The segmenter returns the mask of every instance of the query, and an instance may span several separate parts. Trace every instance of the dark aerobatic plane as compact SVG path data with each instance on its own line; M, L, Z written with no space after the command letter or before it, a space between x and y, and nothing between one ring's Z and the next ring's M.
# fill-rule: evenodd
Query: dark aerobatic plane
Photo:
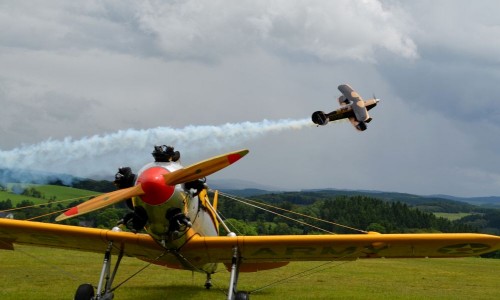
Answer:
M317 111L312 114L312 120L315 124L325 126L329 121L333 121L348 118L349 120L357 130L362 131L367 129L366 123L369 123L372 119L369 115L368 111L377 105L380 99L374 98L364 101L357 92L353 90L350 86L346 84L338 85L338 89L343 93L338 99L341 108L326 114L322 111Z

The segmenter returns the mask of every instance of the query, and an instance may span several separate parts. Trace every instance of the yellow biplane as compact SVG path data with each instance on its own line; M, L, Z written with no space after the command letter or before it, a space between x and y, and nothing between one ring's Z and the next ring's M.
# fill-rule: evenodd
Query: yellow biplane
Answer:
M59 221L88 213L126 200L132 211L124 217L122 226L108 230L19 220L0 219L0 249L14 250L14 243L104 253L103 267L96 287L90 284L82 284L77 289L74 299L113 299L113 281L121 260L124 255L167 267L201 272L207 275L205 286L210 289L212 275L221 263L230 271L230 278L227 299L249 299L249 293L238 290L238 279L240 272L252 272L282 267L292 261L318 261L351 260L359 258L410 258L475 256L500 249L500 237L491 235L466 233L446 234L382 234L371 232L365 234L252 236L237 236L229 230L217 212L218 194L216 190L210 200L208 187L201 179L234 163L247 154L249 150L242 150L220 155L184 168L179 162L179 153L167 146L155 148L155 161L145 166L135 175L124 168L117 174L115 182L121 189L98 196L66 211L55 220ZM219 226L224 226L229 236L219 236ZM113 271L111 265L111 255L118 255ZM122 227L127 227L130 231L122 231Z

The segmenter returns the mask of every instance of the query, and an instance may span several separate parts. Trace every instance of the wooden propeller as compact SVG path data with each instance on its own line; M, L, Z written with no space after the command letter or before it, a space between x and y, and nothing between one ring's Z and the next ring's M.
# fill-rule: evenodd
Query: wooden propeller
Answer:
M168 173L164 175L165 184L172 186L183 183L196 180L202 178L218 171L232 164L240 159L248 153L248 150L241 150L228 153L205 160L184 168ZM85 214L120 202L133 197L144 195L145 192L140 183L138 185L128 188L119 190L101 195L91 199L72 208L57 217L55 220L60 221L73 217Z
M114 204L121 202L132 197L139 196L145 194L140 184L132 187L115 191L98 196L80 204L74 207L73 207L57 217L56 217L55 221L61 221L73 217L85 214L108 206Z
M235 151L221 155L202 161L181 169L168 173L164 175L165 183L168 185L174 185L188 182L203 178L220 170L232 164L240 159L250 151L245 149L243 150Z

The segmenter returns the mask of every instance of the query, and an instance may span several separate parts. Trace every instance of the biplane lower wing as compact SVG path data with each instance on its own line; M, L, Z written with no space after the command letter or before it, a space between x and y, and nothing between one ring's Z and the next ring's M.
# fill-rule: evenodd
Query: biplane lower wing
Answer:
M475 256L493 251L500 250L500 237L491 235L468 233L414 234L374 234L311 235L256 236L224 237L195 237L186 244L183 250L186 254L190 252L204 253L209 261L229 263L228 257L229 250L236 246L243 261L249 263L291 261L311 261L350 260L360 258L412 258L435 257L454 257Z
M28 221L4 219L0 219L0 249L14 249L14 244L22 244L65 249L93 252L100 253L104 253L110 242L113 242L113 252L117 253L123 248L125 255L130 256L147 259L153 259L164 254L165 249L158 245L148 234L136 234L129 232L118 232L110 230L63 225L47 223ZM170 258L174 262L175 258Z
M267 263L271 267L279 267L290 261L316 261L349 260L360 258L376 258L380 257L391 258L447 257L475 256L493 251L500 250L500 236L468 233L420 234L374 234L306 235L216 237L204 237L194 234L188 242L177 251L187 260L196 264L213 263L231 263L232 253L236 249L242 260L242 266L253 264L264 270ZM102 253L111 241L117 253L121 248L126 255L168 266L180 266L176 256L159 245L149 235L90 228L16 220L0 219L0 249L13 249L14 243Z

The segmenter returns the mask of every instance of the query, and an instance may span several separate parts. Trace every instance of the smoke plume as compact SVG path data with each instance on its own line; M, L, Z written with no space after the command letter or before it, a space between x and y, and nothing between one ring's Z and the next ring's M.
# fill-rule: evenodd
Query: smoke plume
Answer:
M141 130L134 129L122 130L114 133L102 135L96 135L76 140L70 137L60 140L47 140L37 144L19 147L8 151L0 151L0 169L9 169L10 178L2 178L0 172L0 181L11 180L15 178L22 182L25 175L14 170L32 170L50 172L53 180L54 173L64 173L82 177L91 177L97 174L114 174L118 167L126 165L137 169L153 159L150 155L154 145L160 145L164 144L173 146L182 153L184 157L205 152L232 147L245 148L245 142L270 133L275 133L287 130L298 130L313 125L309 119L285 120L253 122L231 123L215 126L196 126L192 125L182 128L161 127ZM30 178L30 181L41 183L41 179ZM67 180L67 176L61 179Z

